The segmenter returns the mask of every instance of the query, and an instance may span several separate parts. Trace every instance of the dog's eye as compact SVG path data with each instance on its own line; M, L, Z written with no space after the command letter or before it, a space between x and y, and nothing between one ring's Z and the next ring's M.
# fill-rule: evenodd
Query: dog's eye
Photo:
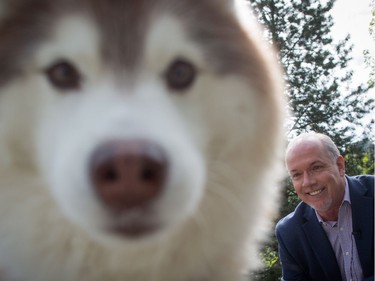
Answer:
M184 90L191 86L193 83L195 79L196 75L196 68L191 63L187 61L182 59L178 59L173 62L169 67L165 75L166 82L169 88L175 90L180 90L178 91Z
M51 84L57 88L61 90L75 90L79 89L81 81L81 76L77 69L70 62L64 61L59 61L46 69L45 72Z

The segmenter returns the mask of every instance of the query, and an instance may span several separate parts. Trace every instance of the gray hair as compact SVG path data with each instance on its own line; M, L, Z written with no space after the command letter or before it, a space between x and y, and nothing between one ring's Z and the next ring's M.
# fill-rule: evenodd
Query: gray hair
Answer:
M333 161L336 161L337 157L341 155L337 147L330 137L324 134L311 131L311 132L302 133L291 141L288 145L286 151L286 155L287 155L290 149L298 143L304 140L310 139L313 140L319 140L323 145L330 157Z

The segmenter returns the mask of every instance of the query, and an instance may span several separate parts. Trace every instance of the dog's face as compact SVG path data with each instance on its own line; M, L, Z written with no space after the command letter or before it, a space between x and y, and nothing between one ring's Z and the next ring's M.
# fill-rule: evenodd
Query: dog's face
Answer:
M0 73L5 73L0 80L0 149L4 151L9 164L35 168L62 210L71 220L92 233L105 237L127 239L151 237L155 234L168 233L193 216L201 206L214 180L210 178L218 162L244 176L242 171L265 165L278 137L281 107L280 98L275 95L277 73L253 35L243 28L237 16L232 1L218 0L181 1L177 4L166 0L150 1L55 1L14 1L14 6L4 5L0 23ZM252 167L242 167L245 162Z

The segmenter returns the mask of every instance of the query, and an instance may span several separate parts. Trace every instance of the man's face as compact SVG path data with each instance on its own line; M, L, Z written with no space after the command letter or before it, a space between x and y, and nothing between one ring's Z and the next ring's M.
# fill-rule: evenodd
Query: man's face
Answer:
M330 219L332 215L337 213L343 199L345 186L345 166L343 157L341 155L334 161L330 155L319 140L302 140L293 146L288 152L286 159L287 168L292 179L293 185L299 198L312 207L325 219L328 215Z

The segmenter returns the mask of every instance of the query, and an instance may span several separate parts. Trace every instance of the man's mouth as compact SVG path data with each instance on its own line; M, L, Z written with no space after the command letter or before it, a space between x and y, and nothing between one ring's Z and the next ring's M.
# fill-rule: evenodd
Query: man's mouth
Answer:
M317 190L306 193L311 196L315 196L321 193L322 191L323 193L324 188Z

